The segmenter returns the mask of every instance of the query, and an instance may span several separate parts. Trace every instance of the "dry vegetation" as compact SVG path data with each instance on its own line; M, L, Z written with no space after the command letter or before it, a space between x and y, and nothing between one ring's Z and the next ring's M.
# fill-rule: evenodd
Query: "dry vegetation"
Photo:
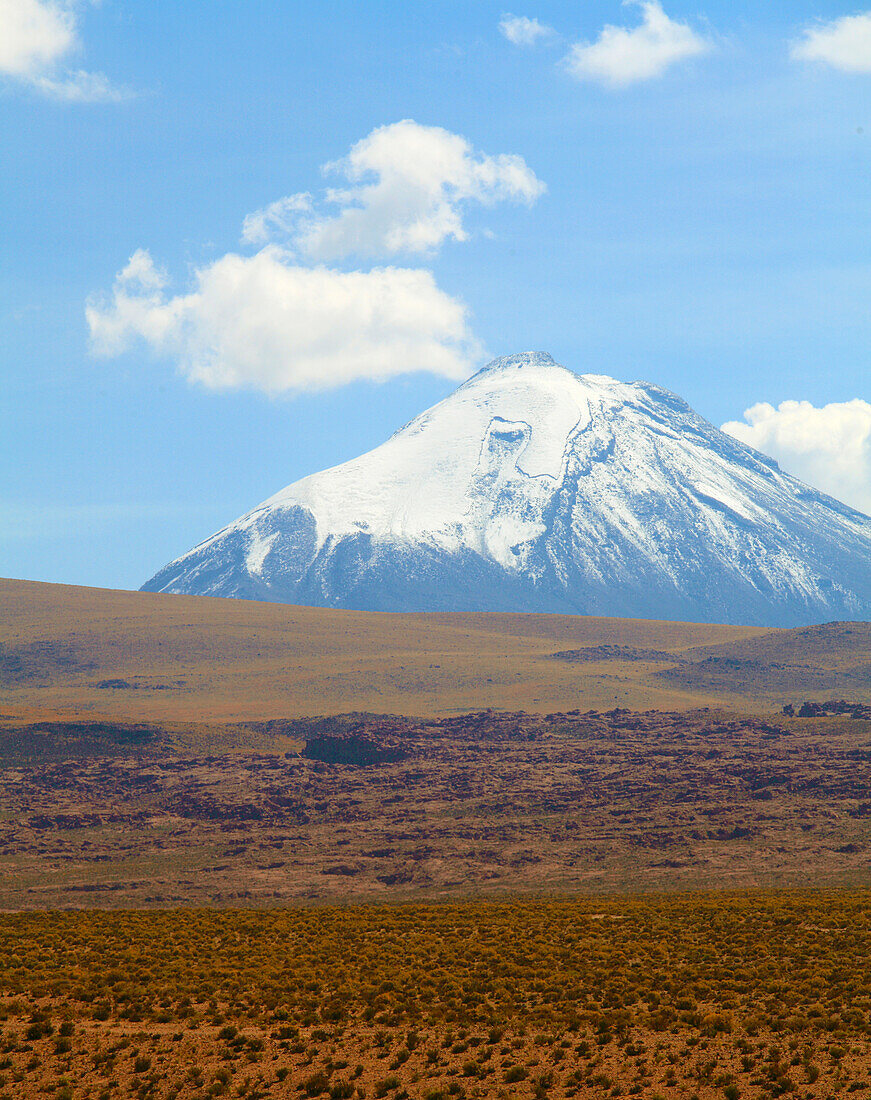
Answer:
M32 1097L374 1097L437 1100L452 1097L639 1097L712 1098L866 1096L871 1088L871 894L851 895L717 895L255 912L184 911L18 915L0 917L1 1097Z
M0 1100L249 1097L415 1100L641 1097L645 1100L811 1100L871 1094L871 624L832 624L797 632L533 615L378 615L0 581L0 909L0 964ZM829 894L704 893L711 888L795 890L809 885ZM834 711L800 704L835 697L857 701Z
M283 606L224 599L156 595L0 580L0 711L18 718L68 717L85 714L129 721L231 721L363 711L431 716L491 707L546 712L579 706L678 709L711 703L712 693L658 679L653 673L669 666L669 661L606 660L581 666L550 659L553 652L607 645L675 652L691 647L734 642L767 633L749 628L526 614L378 614Z
M84 715L126 721L215 723L362 711L434 717L489 707L543 713L581 708L684 709L708 705L751 711L780 706L784 696L825 699L835 694L871 704L871 624L833 624L806 630L776 631L742 627L531 614L381 614L283 606L224 599L157 595L0 580L0 713L16 720L67 719Z

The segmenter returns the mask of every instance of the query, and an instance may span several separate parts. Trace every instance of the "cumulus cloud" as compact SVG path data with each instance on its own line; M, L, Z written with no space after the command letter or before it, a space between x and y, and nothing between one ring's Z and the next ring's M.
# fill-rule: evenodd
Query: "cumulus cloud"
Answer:
M37 0L0 0L0 71L9 75L28 78L47 69L72 49L76 41L74 19L71 11Z
M116 280L111 295L89 301L86 312L94 353L115 356L140 341L177 361L186 377L214 390L249 388L271 393L327 389L363 379L380 380L411 371L423 371L460 379L480 361L482 350L469 330L466 306L440 290L429 270L386 267L364 272L342 272L322 267L302 267L280 249L270 246L249 257L231 253L195 272L195 285L189 293L170 295L167 275L157 268L147 250L137 250Z
M610 87L617 88L658 77L676 63L708 52L712 45L686 24L672 20L664 11L658 0L625 0L640 5L643 23L632 29L607 25L596 42L583 42L573 45L565 63L569 71L579 79L596 81Z
M792 44L791 58L801 61L819 61L844 72L861 73L871 73L871 12L848 16L844 16L831 22L816 24L805 29L802 38Z
M468 236L463 220L464 208L471 202L491 204L501 201L532 203L546 190L521 156L508 154L490 156L476 152L465 138L438 127L422 126L410 119L378 128L353 146L346 157L324 168L344 177L351 186L329 189L319 207L310 206L310 195L290 195L246 220L246 240L285 239L287 244L310 261L331 261L349 256L370 257L430 253L449 238L463 242Z
M57 0L0 0L0 75L26 84L52 97L72 102L118 101L128 94L113 86L103 74L63 68L63 61L80 46L76 31L76 13L72 0L63 3Z
M540 39L551 37L554 33L553 29L534 18L505 14L499 24L499 30L508 41L517 46L534 46Z
M478 154L463 137L407 120L377 129L352 147L347 157L326 169L341 173L350 186L328 191L320 203L308 193L291 194L245 217L241 239L259 250L251 256L232 252L194 271L191 286L173 292L168 276L144 249L136 250L118 276L110 293L90 298L86 308L92 352L104 356L119 355L138 343L176 361L185 377L213 389L249 388L271 393L327 389L362 379L379 381L401 374L422 371L460 380L480 364L485 352L472 333L465 304L441 290L429 269L380 265L367 270L337 270L324 262L356 254L375 257L383 263L397 252L429 253L449 238L466 240L463 213L466 202L532 201L545 189L520 156Z
M724 424L722 430L776 459L786 471L858 510L871 514L871 404L861 399L817 407L806 401L785 401L776 408L768 403L757 404L745 411L744 420Z

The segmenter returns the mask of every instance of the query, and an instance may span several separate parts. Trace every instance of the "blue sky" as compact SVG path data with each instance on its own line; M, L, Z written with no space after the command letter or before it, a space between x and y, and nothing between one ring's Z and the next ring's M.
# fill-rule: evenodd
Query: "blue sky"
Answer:
M663 2L664 41L621 40L610 49L604 27L641 30L655 5L460 2L299 4L107 1L59 8L66 37L14 58L0 46L0 350L5 396L0 413L0 576L135 588L170 559L284 485L370 448L453 387L485 357L543 349L574 370L655 381L679 393L715 424L729 423L791 470L867 510L871 505L871 415L868 360L871 343L871 15L834 3ZM466 140L444 210L424 210L428 242L392 235L410 200L404 177L367 198L380 164L454 136ZM393 296L404 318L407 295L422 305L420 332L398 331L392 314L352 348L355 318L367 317L373 290ZM310 206L285 211L288 228L241 241L245 217L301 193ZM0 0L0 42L4 21L38 9L43 0ZM539 21L541 34L505 33L507 13ZM302 312L276 329L276 309L299 292ZM231 256L240 274L222 299L215 287ZM137 281L114 281L138 253ZM336 219L363 206L366 216L357 228ZM417 131L390 129L412 119ZM347 194L331 204L329 186Z

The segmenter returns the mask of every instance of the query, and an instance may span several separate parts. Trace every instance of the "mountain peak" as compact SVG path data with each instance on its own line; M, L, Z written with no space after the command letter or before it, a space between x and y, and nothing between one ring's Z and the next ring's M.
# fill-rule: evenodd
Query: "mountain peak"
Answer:
M510 385L514 379L534 386L539 390L551 388L556 394L557 388L567 386L578 396L582 390L606 392L620 400L638 399L639 392L643 391L650 397L663 400L680 400L668 391L644 382L624 383L608 375L589 373L579 374L555 360L548 352L530 351L502 357L493 360L470 377L461 387L480 385L490 380Z
M871 616L871 521L782 473L775 464L715 428L667 390L645 383L624 383L602 375L577 375L541 351L497 358L447 397L365 455L292 484L165 568L144 587L150 590L232 596L375 610L525 610L780 625Z
M522 369L530 367L546 367L550 366L561 367L550 354L542 351L528 351L494 359L480 370L479 375L486 372L505 371L516 369Z
M572 373L555 361L551 355L545 352L537 351L532 351L495 358L468 378L464 385L479 383L483 380L501 378L522 372L526 375L534 374L538 371L550 369Z

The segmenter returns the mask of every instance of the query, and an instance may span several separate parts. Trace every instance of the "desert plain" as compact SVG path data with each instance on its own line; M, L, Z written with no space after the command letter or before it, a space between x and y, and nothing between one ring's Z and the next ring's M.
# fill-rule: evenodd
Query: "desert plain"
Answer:
M837 623L792 630L512 614L375 614L2 581L0 585L0 1097L315 1096L436 1100L446 1097L824 1097L871 1092L871 995L868 929L871 835L871 624Z

